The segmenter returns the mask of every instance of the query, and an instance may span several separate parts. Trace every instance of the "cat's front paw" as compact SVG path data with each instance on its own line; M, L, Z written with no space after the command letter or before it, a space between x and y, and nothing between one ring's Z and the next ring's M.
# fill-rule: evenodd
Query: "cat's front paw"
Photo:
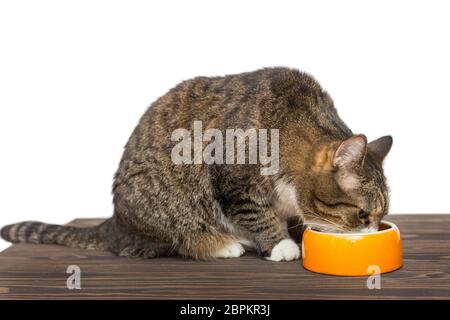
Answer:
M217 251L214 256L216 258L233 258L240 257L245 251L243 246L237 241L233 241L227 245Z
M291 239L285 239L281 241L272 249L270 256L265 258L266 259L272 261L290 261L299 259L300 255L300 249L298 245Z

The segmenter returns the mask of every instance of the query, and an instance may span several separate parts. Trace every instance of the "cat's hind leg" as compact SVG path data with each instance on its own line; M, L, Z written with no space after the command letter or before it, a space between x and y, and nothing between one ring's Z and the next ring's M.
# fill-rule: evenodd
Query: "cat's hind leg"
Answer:
M196 259L225 258L236 258L241 256L245 251L244 247L239 241L239 239L229 234L218 232L202 232L185 239L180 246L178 252L181 255Z
M216 251L213 255L214 258L231 258L240 257L245 251L245 250L241 243L237 241L231 241L230 243L217 250Z

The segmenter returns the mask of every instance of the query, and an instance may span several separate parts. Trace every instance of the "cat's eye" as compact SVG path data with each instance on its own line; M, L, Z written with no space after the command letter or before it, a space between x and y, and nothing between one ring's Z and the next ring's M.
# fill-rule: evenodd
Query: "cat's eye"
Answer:
M360 209L358 213L358 217L363 220L367 218L368 218L369 214L368 212L363 209Z
M358 213L358 216L361 221L366 225L369 225L370 223L369 215L371 215L368 212L363 209L360 209Z

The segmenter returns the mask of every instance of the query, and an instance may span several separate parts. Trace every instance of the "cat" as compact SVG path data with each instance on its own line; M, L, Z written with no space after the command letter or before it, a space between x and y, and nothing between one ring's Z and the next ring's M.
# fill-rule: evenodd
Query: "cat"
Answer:
M255 250L259 256L272 261L288 261L300 258L299 238L303 227L307 225L320 231L341 232L366 232L376 230L381 219L388 213L389 195L382 164L392 145L392 137L385 136L369 143L364 135L353 133L340 118L329 95L311 75L282 66L220 77L198 77L182 82L154 102L141 118L125 147L113 184L114 215L96 227L80 228L29 221L6 226L1 231L1 235L6 241L63 245L98 250L108 250L120 256L148 258L177 255L195 259L228 258L239 257L247 250ZM170 157L176 142L170 137L175 130L183 128L192 133L194 121L201 121L205 129L213 128L223 131L230 128L278 129L279 135L279 171L271 175L261 175L261 164L175 164Z

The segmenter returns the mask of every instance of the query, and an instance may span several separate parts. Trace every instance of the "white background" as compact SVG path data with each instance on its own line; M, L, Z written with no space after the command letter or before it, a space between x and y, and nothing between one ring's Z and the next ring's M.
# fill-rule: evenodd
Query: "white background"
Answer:
M448 111L449 105L448 91L450 70L450 30L449 7L446 1L311 1L307 4L299 1L121 1L15 1L0 2L0 225L30 219L62 224L76 217L105 217L112 213L110 188L123 147L139 118L152 101L182 80L199 75L219 75L248 71L267 66L289 66L312 73L331 94L342 118L357 133L365 133L371 140L386 134L393 134L394 146L386 162L386 173L391 185L391 213L450 213L447 185L450 181L448 137L449 127Z

